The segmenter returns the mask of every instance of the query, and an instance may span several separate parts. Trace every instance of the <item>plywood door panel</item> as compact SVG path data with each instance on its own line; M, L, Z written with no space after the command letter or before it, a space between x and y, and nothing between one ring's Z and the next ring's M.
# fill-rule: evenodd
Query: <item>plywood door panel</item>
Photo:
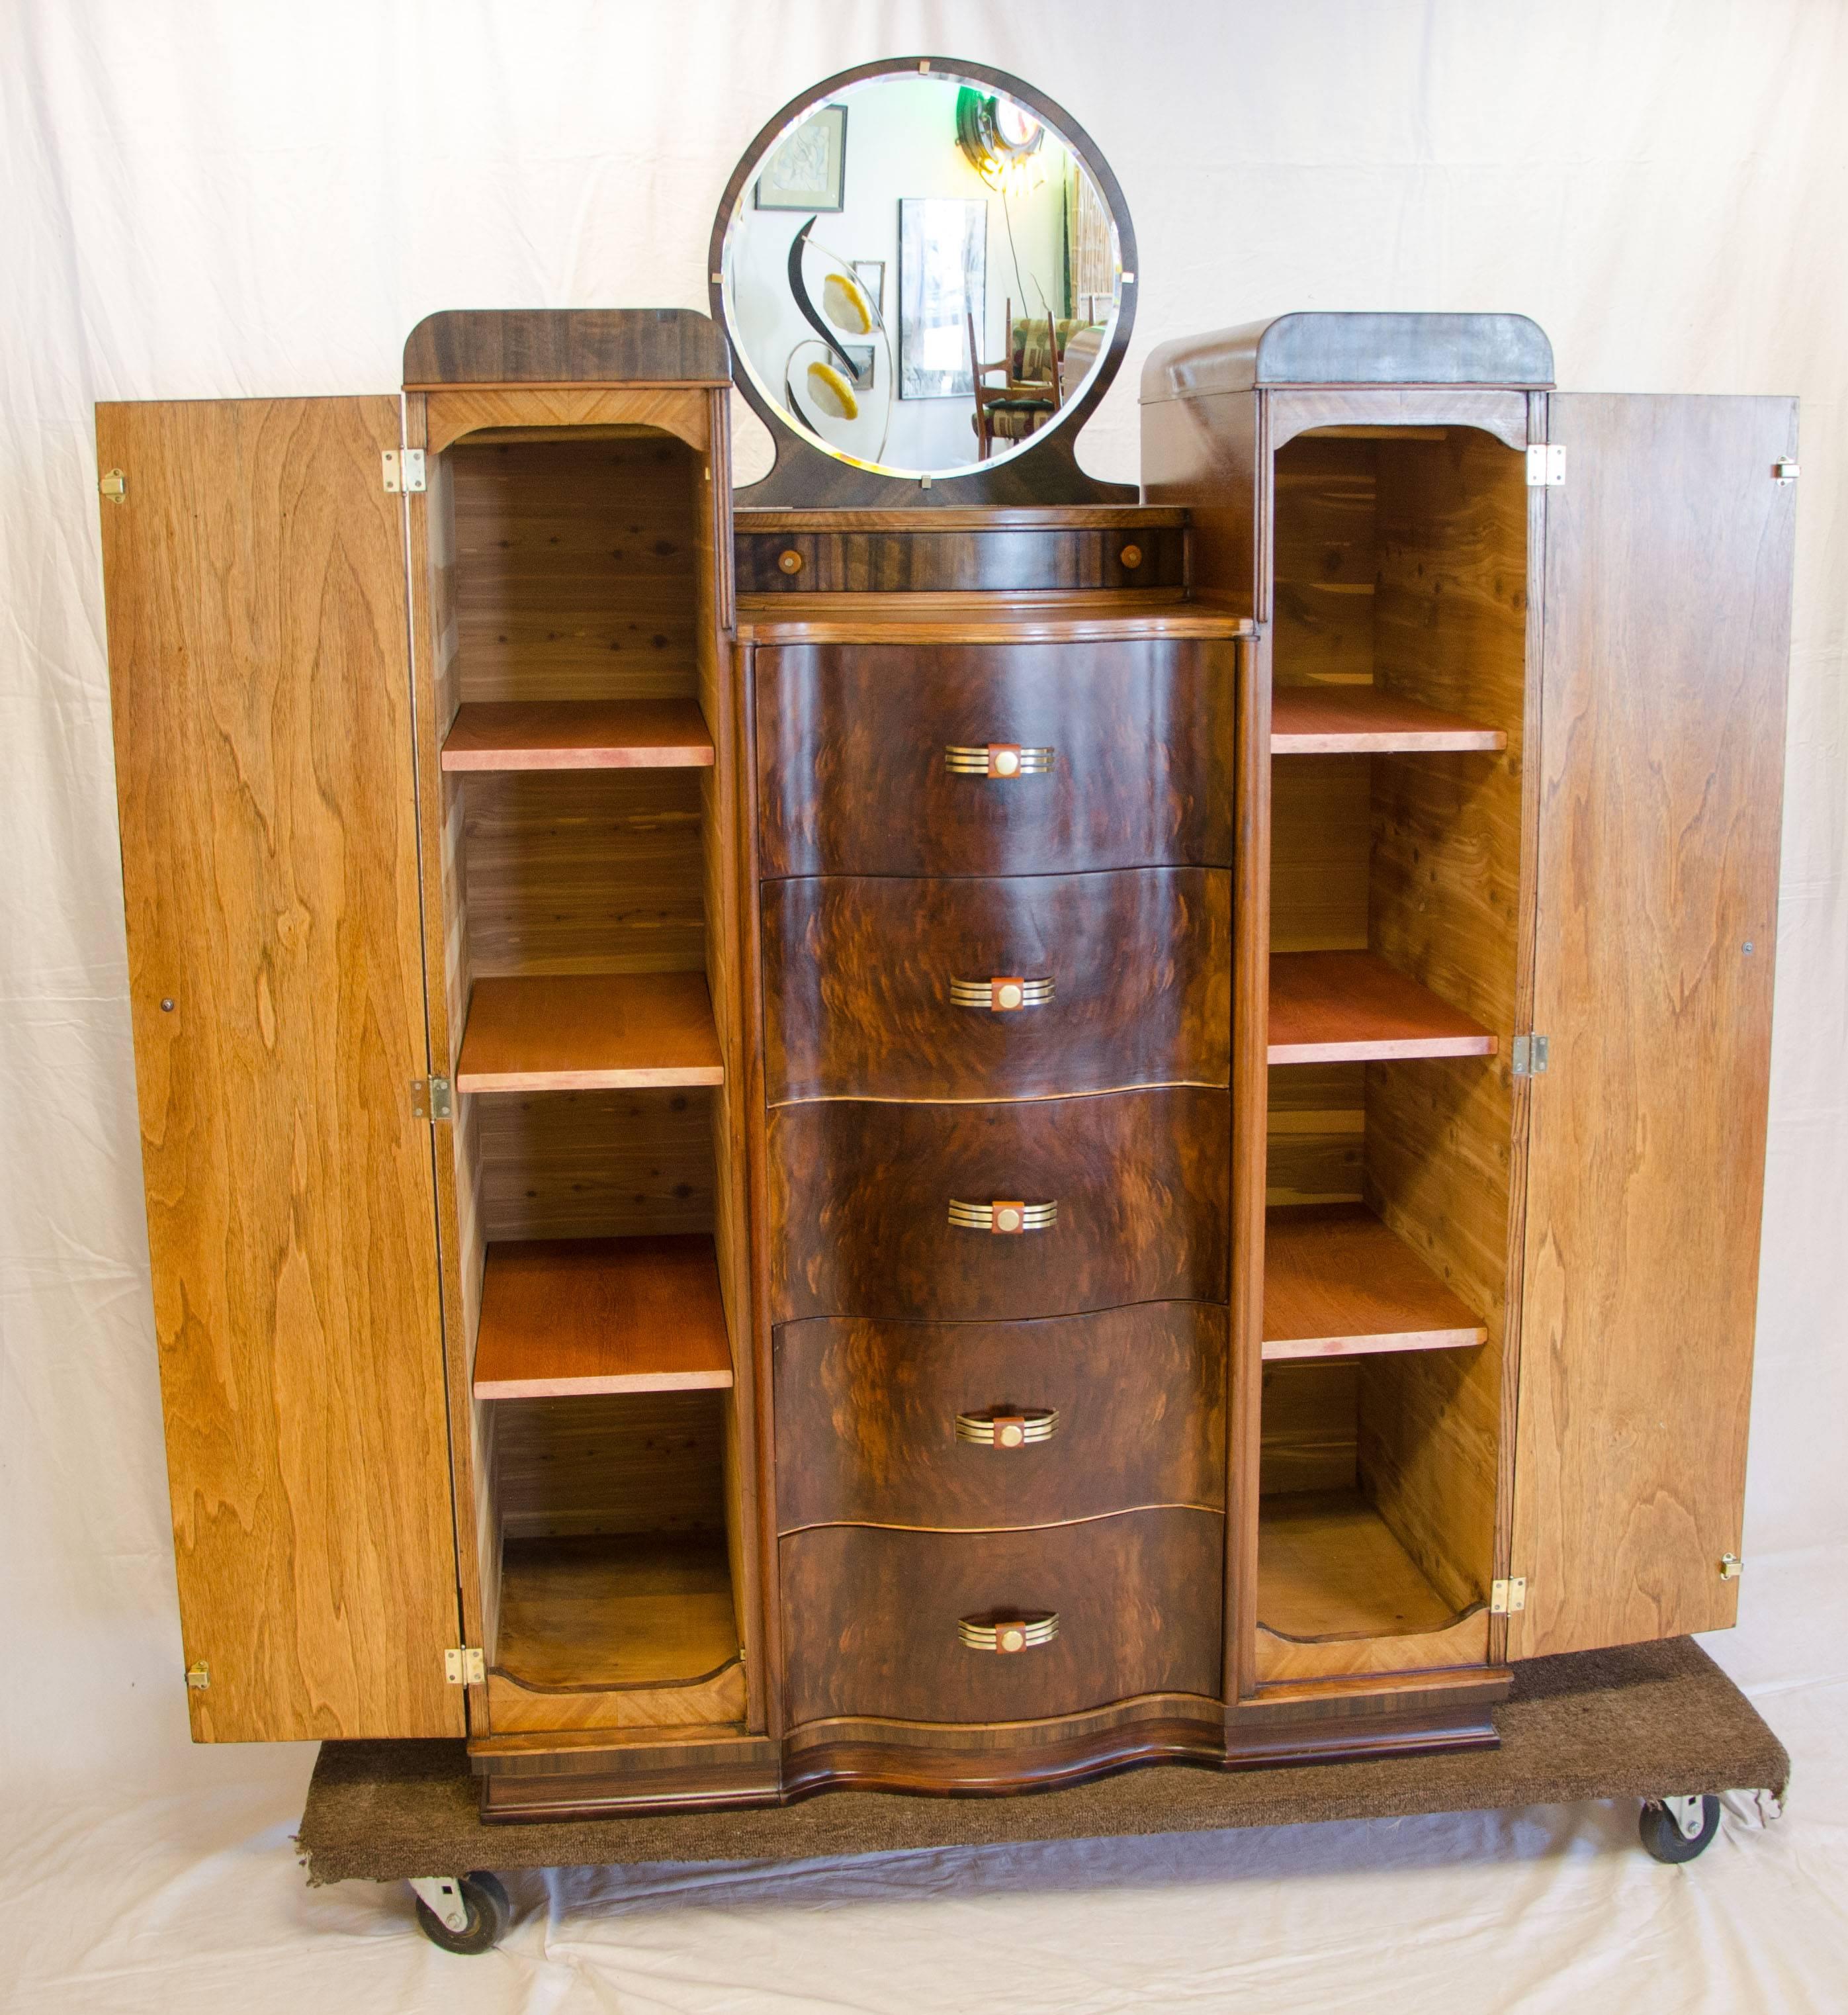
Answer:
M379 451L398 440L398 402L381 398L106 406L99 411L99 465L125 472L126 499L102 506L131 997L153 1277L186 1660L209 1665L210 1686L187 1691L196 1738L266 1740L459 1734L463 1697L444 1682L442 1651L457 1641L458 1617L429 1126L411 1113L408 1080L427 1072L400 505L382 490Z
M1581 396L1553 399L1550 438L1566 446L1567 483L1548 494L1535 1026L1550 1038L1549 1072L1534 1082L1511 1567L1528 1579L1527 1608L1510 1624L1509 1655L1534 1656L1726 1626L1735 1620L1738 1584L1721 1577L1721 1556L1739 1552L1762 1198L1795 490L1773 480L1773 462L1794 451L1795 404L1784 399Z

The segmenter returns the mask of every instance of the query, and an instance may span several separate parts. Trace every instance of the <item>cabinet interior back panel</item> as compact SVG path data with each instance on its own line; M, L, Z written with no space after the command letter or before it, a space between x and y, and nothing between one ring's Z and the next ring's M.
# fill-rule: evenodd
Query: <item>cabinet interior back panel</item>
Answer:
M696 505L703 487L698 456L684 442L649 429L601 430L587 441L468 440L448 451L454 478L455 609L462 702L611 699L694 695L699 605Z

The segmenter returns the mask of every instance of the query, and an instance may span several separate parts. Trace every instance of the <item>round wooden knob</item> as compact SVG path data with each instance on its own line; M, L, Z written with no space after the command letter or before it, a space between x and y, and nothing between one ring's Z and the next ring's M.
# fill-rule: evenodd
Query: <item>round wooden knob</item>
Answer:
M800 552L793 549L786 549L779 554L777 562L780 570L787 575L794 576L801 571L804 564L803 558Z
M1133 570L1139 567L1143 559L1142 551L1139 546L1132 544L1124 546L1120 553L1120 562L1125 569Z

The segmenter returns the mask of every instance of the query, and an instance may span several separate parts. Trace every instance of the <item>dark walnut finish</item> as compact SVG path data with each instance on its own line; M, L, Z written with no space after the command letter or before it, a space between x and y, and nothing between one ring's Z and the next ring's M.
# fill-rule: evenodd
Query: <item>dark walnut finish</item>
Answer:
M772 1104L821 1098L968 1100L1035 1097L1164 1083L1225 1084L1230 1061L1229 875L1218 869L1154 869L990 879L802 878L766 883L762 890L766 1096ZM972 990L979 980L992 982L978 1004L964 1004ZM1035 983L1050 981L1052 997L1034 1004Z
M827 1101L773 1110L768 1126L770 1306L773 1323L835 1314L894 1319L1032 1319L1160 1300L1223 1301L1227 1280L1229 1095L1224 1091L1185 1087L1016 1104L911 1104ZM956 1228L947 1219L950 1201L1057 1202L1057 1219L1049 1229L1008 1234Z
M1157 864L1229 866L1232 850L1230 748L1235 642L1152 639L1064 645L846 645L759 648L754 654L762 872L767 877L813 875L1031 875ZM945 748L993 742L1053 750L1049 773L1004 778L951 774Z
M731 377L730 348L718 323L706 316L684 308L584 311L450 311L429 315L414 328L405 346L403 374L407 390L475 384L729 385Z
M821 1319L782 1326L773 1344L780 1530L834 1522L985 1531L1069 1521L1151 1505L1222 1509L1225 1489L1225 1312L1209 1304L1161 1302L1042 1321L930 1324ZM1013 1447L959 1439L956 1417L1044 1413L1057 1414L1050 1439Z
M1132 588L1175 589L1186 583L1186 535L1178 512L1149 512L1143 523L1126 509L1119 524L1105 527L1039 527L916 532L899 538L879 530L740 530L736 538L737 587L741 593L988 591L1017 593Z
M942 1534L831 1525L781 1539L788 1710L793 1726L844 1715L942 1723L1004 1722L1072 1714L1147 1692L1214 1695L1219 1679L1223 1519L1216 1511L1177 1508L1144 1510L1032 1531ZM1057 1615L1057 1636L1014 1654L971 1649L960 1640L959 1622L1040 1618Z

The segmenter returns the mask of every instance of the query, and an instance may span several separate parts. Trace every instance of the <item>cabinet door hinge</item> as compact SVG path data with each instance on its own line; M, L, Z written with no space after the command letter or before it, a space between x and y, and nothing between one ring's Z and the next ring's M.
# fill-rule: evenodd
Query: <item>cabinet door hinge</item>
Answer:
M1493 1580L1490 1604L1490 1614L1498 1615L1506 1615L1525 1611L1527 1583L1526 1577Z
M433 1122L453 1117L451 1083L447 1077L415 1078L410 1081L412 1113L414 1116Z
M1527 450L1527 486L1531 487L1563 486L1566 481L1566 447L1562 444L1540 444L1529 446Z
M425 451L419 449L406 448L400 451L387 449L382 452L383 490L390 494L424 492L426 487Z
M1726 1553L1721 1557L1719 1571L1721 1579L1736 1579L1742 1575L1744 1564L1741 1557L1731 1553Z
M1789 484L1796 482L1800 472L1799 462L1796 459L1789 458L1781 458L1772 465L1772 474L1774 480L1779 484Z
M106 500L120 504L125 500L127 483L124 472L119 469L113 469L101 476L99 481L99 490Z
M189 1689L202 1690L209 1690L210 1682L209 1662L199 1660L188 1666L185 1672L185 1683Z
M443 1654L446 1682L452 1685L480 1684L485 1683L485 1662L483 1651L478 1648L465 1647L446 1650Z
M1530 1034L1514 1036L1511 1046L1511 1074L1516 1077L1530 1076L1547 1073L1548 1067L1549 1038L1543 1035Z

